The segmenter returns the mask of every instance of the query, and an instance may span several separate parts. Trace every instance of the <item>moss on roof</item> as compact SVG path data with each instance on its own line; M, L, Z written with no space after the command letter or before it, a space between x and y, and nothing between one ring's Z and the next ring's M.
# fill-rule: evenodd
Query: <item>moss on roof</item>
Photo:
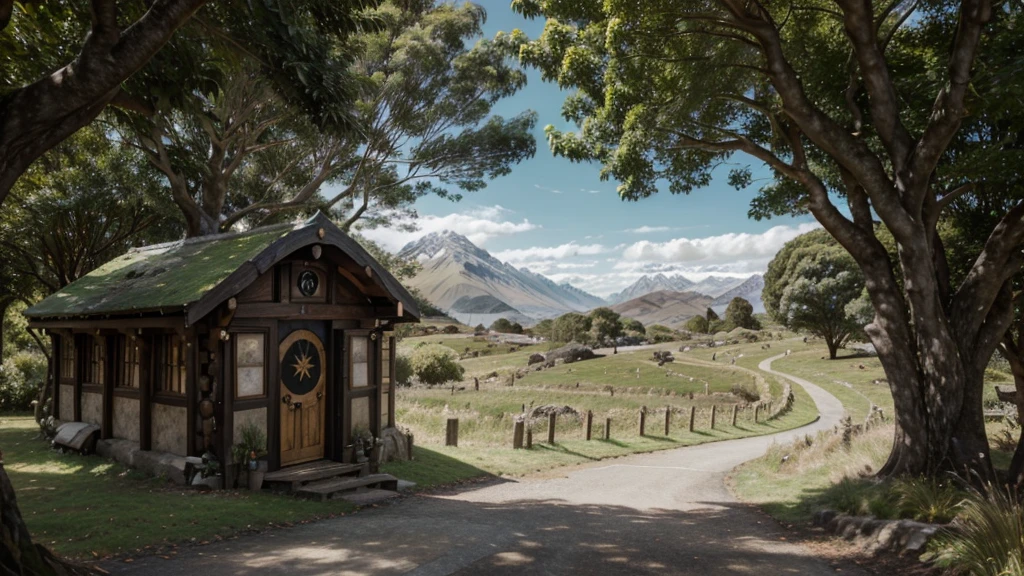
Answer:
M258 255L276 240L294 230L295 226L287 225L257 229L250 232L207 239L189 240L135 249L105 264L25 311L26 316L37 318L129 313L154 310L177 311L197 301L207 292L222 282L245 263Z

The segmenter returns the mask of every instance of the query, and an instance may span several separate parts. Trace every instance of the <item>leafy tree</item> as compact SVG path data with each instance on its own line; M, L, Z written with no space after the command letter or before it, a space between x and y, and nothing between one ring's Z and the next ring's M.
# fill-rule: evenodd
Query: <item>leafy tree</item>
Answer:
M523 334L524 330L523 326L517 322L513 322L510 329L510 332L516 334Z
M723 0L599 4L516 0L512 4L526 16L549 18L542 37L532 42L516 31L507 41L520 47L521 58L564 89L575 89L562 108L564 116L582 127L576 134L547 128L551 150L572 160L602 162L604 177L617 179L622 198L636 201L656 193L662 181L675 193L687 193L708 183L712 169L739 151L768 167L774 179L753 202L751 216L810 213L848 251L864 274L875 317L866 329L886 372L895 403L896 431L893 449L880 475L935 473L943 469L972 470L984 479L993 477L980 404L984 369L1009 320L1010 278L1020 267L1019 248L1024 237L1024 205L1018 204L998 214L961 284L951 283L937 228L943 210L975 184L955 168L971 161L971 155L958 153L977 135L959 133L968 111L983 106L987 87L998 96L1010 96L1003 84L1019 81L1009 72L1019 67L1020 50L994 51L993 45L1020 42L1020 5L979 0L936 4L801 0L777 4ZM891 233L898 257L894 264L879 237L882 227ZM753 182L750 170L736 169L729 180L740 188Z
M760 325L754 317L753 312L753 307L750 302L740 297L735 297L730 302L725 311L725 322L728 327L733 328L738 327L753 330L760 330Z
M639 320L633 319L625 318L621 320L622 330L632 336L638 337L642 337L647 334L647 330L643 324Z
M860 333L863 325L860 318L846 308L860 297L864 287L864 278L855 260L822 229L802 235L786 243L769 265L765 275L765 287L761 294L767 311L779 323L792 330L805 330L825 341L831 359L835 359L837 350L844 347L849 338Z
M35 160L96 118L109 105L138 108L138 99L123 91L123 83L147 64L183 25L188 24L207 0L155 0L149 3L128 3L115 0L94 0L87 11L81 4L65 0L47 3L0 1L0 8L0 90L0 205L7 197L15 182ZM353 85L346 75L326 73L309 62L332 48L328 38L345 37L355 26L354 14L368 3L361 0L306 0L284 4L278 0L256 3L228 0L213 4L201 13L200 25L213 36L226 37L273 72L276 89L297 104L315 113L321 124L347 123ZM187 62L178 62L179 75L188 75L196 70ZM176 79L168 78L164 90Z
M505 318L500 318L491 323L490 330L501 333L514 333L514 327L513 322Z
M607 307L599 307L588 313L591 320L591 328L596 342L600 344L604 344L610 341L613 347L613 353L617 353L617 339L623 334L623 328L620 315Z
M592 317L574 312L570 312L563 315L554 320L552 328L552 340L562 342L578 342L582 344L587 344L591 341L590 333L592 325Z
M481 323L482 324L478 324L474 329L474 333L482 333L487 331L486 327Z
M705 317L709 324L712 324L719 321L720 319L719 315L710 307L708 307L705 313Z
M458 358L455 352L449 348L436 344L429 344L415 349L411 361L413 372L420 381L428 385L437 385L452 381L462 380L464 369L458 362Z
M534 335L549 340L553 339L552 335L553 331L554 319L544 319L537 323L532 329Z
M710 325L707 319L703 316L699 315L695 315L688 320L686 324L686 329L692 333L699 334L704 334L709 333Z
M813 238L798 238L785 247L772 262L766 275L766 285L771 282L773 295L778 293L778 297L765 300L776 320L791 330L805 330L825 341L831 359L836 359L837 348L842 348L850 338L859 335L866 319L860 317L851 306L861 295L865 281L855 262L825 234L813 233Z
M503 48L489 41L472 42L481 37L485 14L480 6L387 1L364 15L378 25L336 46L355 57L351 65L326 51L315 65L317 70L339 67L361 81L353 118L359 129L327 132L273 89L273 79L258 62L231 56L238 50L233 43L205 41L205 30L197 30L197 41L181 38L134 81L140 94L155 84L162 85L181 57L201 63L202 77L220 79L201 91L185 83L167 98L144 103L139 112L122 113L127 135L167 177L173 197L187 219L189 236L217 233L241 224L248 227L273 221L284 214L332 208L346 231L358 220L370 226L389 220L395 211L409 211L413 201L427 194L458 200L449 188L473 191L483 188L488 180L508 173L511 165L534 154L534 113L527 112L508 120L489 114L493 105L525 84L525 74L512 64Z
M670 328L660 324L656 324L646 328L646 335L651 342L658 343L670 342L679 339L677 333Z

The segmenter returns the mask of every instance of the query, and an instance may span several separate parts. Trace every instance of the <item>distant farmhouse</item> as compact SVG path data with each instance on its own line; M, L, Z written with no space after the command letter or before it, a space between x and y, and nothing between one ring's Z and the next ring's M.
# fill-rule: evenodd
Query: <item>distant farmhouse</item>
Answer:
M178 463L206 454L228 463L243 424L251 423L265 431L268 440L266 465L270 472L304 463L329 461L347 463L358 458L353 448L358 435L379 436L394 424L394 325L419 320L419 310L407 290L360 246L320 213L302 224L281 225L136 249L111 261L25 311L31 327L45 330L52 340L55 383L53 414L62 421L96 425L101 439L129 443L131 459L153 454Z

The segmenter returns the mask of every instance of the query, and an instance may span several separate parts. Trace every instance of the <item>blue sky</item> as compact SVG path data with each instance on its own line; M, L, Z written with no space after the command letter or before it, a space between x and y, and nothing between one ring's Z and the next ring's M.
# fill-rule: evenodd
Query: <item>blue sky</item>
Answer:
M538 142L536 157L515 166L510 175L493 181L482 191L466 194L459 204L429 196L417 202L419 232L407 233L385 230L367 231L367 235L393 251L422 234L449 228L466 236L501 259L603 296L622 289L647 272L679 273L698 278L713 272L738 275L761 271L785 241L814 226L810 217L755 222L746 216L755 188L737 192L726 184L724 169L711 185L688 196L674 196L666 191L639 202L623 202L616 194L617 181L600 181L598 164L577 164L552 156L542 131L549 123L565 131L576 128L561 117L560 110L565 94L556 85L542 82L536 70L528 70L528 85L514 96L499 103L492 112L509 118L528 108L537 112L539 117L535 132ZM529 21L510 11L508 0L481 0L488 13L485 36L520 28L532 39L541 33L544 21ZM747 163L747 157L735 157L736 164Z

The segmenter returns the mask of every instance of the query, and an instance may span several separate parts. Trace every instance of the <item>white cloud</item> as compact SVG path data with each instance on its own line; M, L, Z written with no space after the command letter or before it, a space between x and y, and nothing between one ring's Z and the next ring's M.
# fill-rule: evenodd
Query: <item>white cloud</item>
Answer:
M522 263L528 262L558 260L576 256L590 256L607 252L608 248L600 244L579 245L574 242L552 247L532 247L521 249L512 249L491 253L495 258L518 266Z
M599 194L602 192L599 190L582 188L579 190L582 192L586 192L592 194Z
M554 194L563 194L563 191L558 189L549 188L538 184L534 184L534 187L537 189L550 192Z
M644 234L660 232L664 232L672 230L672 227L662 226L649 226L645 225L637 228L627 229L623 230L623 232L631 233L636 234Z
M360 231L364 236L377 242L390 251L398 251L406 244L433 232L448 230L464 235L475 244L482 245L492 238L513 235L538 229L541 226L531 223L527 218L517 222L508 217L514 212L499 205L486 207L481 207L443 216L423 215L414 220L396 222L392 228L382 228ZM410 232L398 228L413 223L417 229Z
M815 223L805 223L797 226L777 226L759 234L733 233L703 238L679 238L659 243L647 241L636 242L625 249L622 256L625 262L676 263L690 263L705 262L709 264L720 264L753 260L771 259L785 243L800 235L820 226Z

